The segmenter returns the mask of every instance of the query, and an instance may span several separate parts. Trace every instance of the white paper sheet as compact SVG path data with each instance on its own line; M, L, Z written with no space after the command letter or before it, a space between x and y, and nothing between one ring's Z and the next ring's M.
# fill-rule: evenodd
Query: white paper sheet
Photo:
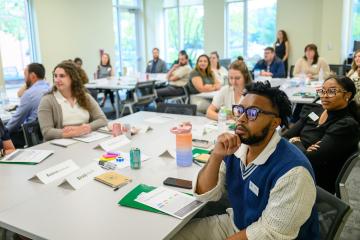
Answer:
M167 188L163 187L159 187L148 193L143 193L138 196L135 200L136 201L159 210L180 219L183 219L199 208L205 203L198 201L195 197Z
M45 159L49 156L55 152L50 150L45 150L25 149L19 149L1 159L0 162L15 163L32 163L34 164L39 163Z
M91 132L91 133L78 137L73 138L73 139L84 142L88 143L96 141L104 138L109 137L109 135L107 134L102 133L98 132Z

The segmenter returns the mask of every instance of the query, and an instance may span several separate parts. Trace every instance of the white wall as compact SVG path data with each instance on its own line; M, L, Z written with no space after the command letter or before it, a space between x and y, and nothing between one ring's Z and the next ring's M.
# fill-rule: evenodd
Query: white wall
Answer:
M110 54L112 60L114 58L114 48L115 42L114 37L112 7L112 0L106 0L34 0L34 5L35 17L37 21L40 58L47 71L47 78L52 82L51 72L56 65L63 60L81 57L84 62L83 67L91 79L96 67L99 63L99 49L103 49Z
M326 59L328 63L336 64L341 63L344 58L343 52L345 51L342 42L343 14L343 1L335 0L304 0L300 1L296 0L278 0L277 13L277 25L278 29L283 29L288 33L291 46L290 51L290 63L294 64L297 59L304 55L304 47L309 43L314 43L318 46L319 54Z
M225 53L225 0L204 0L203 5L204 3L204 47L205 53L209 53L213 51L217 51L222 59Z

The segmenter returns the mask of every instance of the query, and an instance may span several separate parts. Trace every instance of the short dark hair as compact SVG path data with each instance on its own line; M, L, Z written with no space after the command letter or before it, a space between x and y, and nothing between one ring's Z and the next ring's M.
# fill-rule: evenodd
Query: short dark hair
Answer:
M262 96L268 98L271 102L273 106L274 107L278 110L279 114L279 118L281 119L281 123L280 126L283 127L283 126L288 127L289 123L289 120L288 120L292 113L292 110L291 103L286 94L286 93L279 89L279 87L271 87L269 80L264 82L255 82L252 84L246 86L246 90L243 95L250 94L254 94Z
M28 71L29 75L30 73L34 73L37 77L39 79L44 79L45 75L45 69L43 65L39 63L32 63L27 66Z
M157 50L159 52L160 52L159 48L155 47L152 49L152 51Z
M188 55L186 51L184 50L182 50L178 53L181 55L185 56L186 58L187 59L188 59Z
M265 51L268 51L275 52L274 48L272 47L267 47L263 50Z
M75 63L80 62L81 65L83 62L81 58L77 57L74 59L74 61Z

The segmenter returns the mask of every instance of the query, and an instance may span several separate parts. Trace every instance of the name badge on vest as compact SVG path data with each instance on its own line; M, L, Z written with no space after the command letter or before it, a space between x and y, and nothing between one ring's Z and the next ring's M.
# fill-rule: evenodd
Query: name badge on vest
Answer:
M307 116L314 121L318 120L319 119L319 115L318 117L314 112L312 112Z
M259 188L251 181L249 183L249 188L257 197L259 193Z

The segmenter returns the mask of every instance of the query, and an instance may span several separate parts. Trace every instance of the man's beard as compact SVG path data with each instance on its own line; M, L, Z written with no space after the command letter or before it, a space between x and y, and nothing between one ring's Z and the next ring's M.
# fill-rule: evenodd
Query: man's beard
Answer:
M264 127L260 134L261 135L251 135L250 133L250 136L246 138L243 136L238 135L241 141L241 143L243 143L247 145L255 145L261 143L267 136L270 130L271 123L270 123L265 127ZM243 129L244 129L249 133L251 132L243 125L241 125Z

